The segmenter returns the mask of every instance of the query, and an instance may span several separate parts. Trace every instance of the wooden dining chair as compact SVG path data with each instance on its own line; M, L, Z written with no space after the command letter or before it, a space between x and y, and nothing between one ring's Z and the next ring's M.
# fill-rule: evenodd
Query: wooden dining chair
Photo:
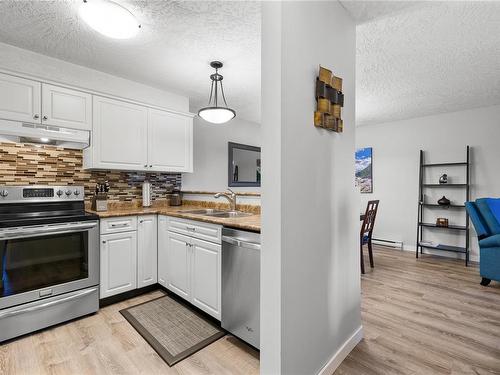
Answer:
M368 244L368 250L371 269L374 267L372 248L372 235L377 212L379 204L379 200L373 200L368 202L361 228L360 235L360 257L361 273L364 274L365 272L363 254L363 246Z

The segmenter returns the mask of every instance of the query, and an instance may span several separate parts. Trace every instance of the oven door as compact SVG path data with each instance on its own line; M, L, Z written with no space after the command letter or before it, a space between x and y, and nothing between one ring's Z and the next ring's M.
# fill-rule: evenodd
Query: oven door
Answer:
M9 228L0 228L0 309L17 305L97 285L99 281L99 264L98 243L99 227L97 221L88 221Z

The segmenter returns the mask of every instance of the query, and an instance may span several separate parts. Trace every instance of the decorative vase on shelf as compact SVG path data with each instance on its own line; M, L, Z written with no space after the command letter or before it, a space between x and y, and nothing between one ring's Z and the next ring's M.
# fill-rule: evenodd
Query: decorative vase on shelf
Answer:
M440 176L439 181L440 184L447 184L448 182L448 178L447 174L444 174Z
M444 195L443 197L439 199L437 203L442 206L449 206L451 202L449 201L451 200L447 199Z
M436 221L436 226L441 227L447 227L449 226L449 222L447 218L437 218Z

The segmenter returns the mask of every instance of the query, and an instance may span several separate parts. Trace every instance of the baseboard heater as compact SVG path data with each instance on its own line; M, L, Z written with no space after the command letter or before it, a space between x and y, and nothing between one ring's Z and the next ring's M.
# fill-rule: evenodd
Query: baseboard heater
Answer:
M372 238L372 243L378 245L383 246L390 247L402 250L403 248L403 242L401 241L397 241L384 239L380 239Z

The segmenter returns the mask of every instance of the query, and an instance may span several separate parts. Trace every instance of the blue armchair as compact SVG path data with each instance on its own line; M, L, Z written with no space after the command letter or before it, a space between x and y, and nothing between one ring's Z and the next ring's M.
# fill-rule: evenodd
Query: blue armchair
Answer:
M475 228L478 237L480 249L480 274L482 278L481 285L486 286L493 280L500 281L500 198L482 198L472 202L466 202L465 206Z

